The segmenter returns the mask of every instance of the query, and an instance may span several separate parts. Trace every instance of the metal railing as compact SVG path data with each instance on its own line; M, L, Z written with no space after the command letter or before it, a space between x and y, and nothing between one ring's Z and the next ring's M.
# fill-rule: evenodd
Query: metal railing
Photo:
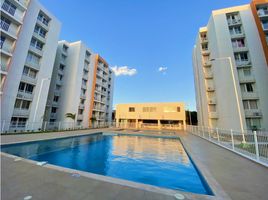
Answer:
M199 126L186 126L186 130L194 135L198 136L216 144L223 147L233 151L233 152L237 153L242 156L246 157L263 165L268 167L268 132L256 131L247 131L243 132L239 131L229 130Z

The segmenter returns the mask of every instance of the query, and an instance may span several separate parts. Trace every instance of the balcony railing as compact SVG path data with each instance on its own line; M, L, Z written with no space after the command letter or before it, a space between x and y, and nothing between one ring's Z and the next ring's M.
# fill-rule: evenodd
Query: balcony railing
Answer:
M258 11L258 15L259 17L263 17L268 16L268 10L260 9Z
M257 92L242 92L242 99L258 99L259 97Z
M26 63L25 64L30 67L35 68L33 69L39 70L40 68L39 62L33 61L35 60L26 59Z
M253 109L251 110L245 110L245 115L246 117L257 118L261 118L262 116L262 112L258 109Z
M34 84L35 85L37 81L36 77L34 77L23 74L22 76L22 80L28 83Z
M228 25L234 25L241 24L241 19L229 19L228 21Z
M13 112L13 116L28 116L30 112L30 110L28 109L19 109L15 108Z
M28 92L19 90L17 94L17 97L20 98L30 100L34 99L33 98L33 93Z

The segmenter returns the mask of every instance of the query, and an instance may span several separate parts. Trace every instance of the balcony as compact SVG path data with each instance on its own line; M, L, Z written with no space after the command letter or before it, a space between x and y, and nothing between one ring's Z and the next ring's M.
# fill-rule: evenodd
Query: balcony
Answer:
M54 93L55 96L60 96L60 90L55 90Z
M4 64L0 63L1 68L1 72L0 70L1 74L5 74L6 75L8 73L7 66L8 65Z
M258 109L254 109L250 110L245 110L245 116L248 118L261 118L262 116L262 112Z
M210 67L212 63L210 62L212 61L207 60L209 61L204 61L203 64L204 67Z
M58 74L63 75L64 75L64 71L60 69L58 70Z
M24 82L29 83L35 85L36 85L37 81L36 77L33 77L26 75L23 74L21 80Z
M245 67L246 68L251 67L252 64L251 63L249 60L242 61L240 60L236 60L236 64L237 68L244 68Z
M88 80L88 73L85 74L85 72L82 77L84 80Z
M237 25L241 24L241 19L229 19L228 21L228 25L231 26Z
M26 91L21 91L19 90L17 94L17 97L22 99L31 100L33 99L33 93L25 92Z
M44 55L43 54L43 53L42 49L34 46L30 45L29 50L34 53L40 56Z
M37 20L37 24L41 26L43 28L48 31L49 27L49 23L43 21L41 20L43 19L38 17Z
M33 60L26 59L25 65L32 68L36 70L39 70L40 68L39 62L36 62Z
M61 80L56 80L56 85L60 85L60 87L63 83L63 81Z
M10 20L11 20L16 24L22 24L23 16L23 11L22 13L19 9L15 9L7 4L6 2L3 2L1 11L7 15L6 17Z
M56 119L57 117L57 113L50 113L50 118L52 119Z
M26 0L11 0L12 3L19 8L23 10L26 10L28 5L28 2L30 1Z
M52 102L52 106L55 107L59 107L59 102L53 101Z
M258 13L258 16L262 19L268 19L268 10L260 9L259 9L257 13Z
M86 95L82 93L80 95L81 100L82 99L86 99Z
M14 40L18 39L17 38L17 30L16 26L15 26L11 24L10 25L5 22L2 22L1 27L1 34L3 34L5 36L12 38Z
M216 112L209 112L209 118L212 119L217 119L218 117L218 113Z
M1 54L3 54L10 57L12 56L12 50L10 46L4 44L0 50Z
M217 104L216 103L216 98L209 98L208 100L208 104L213 105Z
M239 76L239 82L242 83L250 83L255 82L255 78L251 75L249 76Z
M208 43L208 38L202 38L201 36L200 41L201 39L201 43Z
M19 116L17 117L25 116L29 116L30 110L28 109L20 109L14 108L13 112L13 116Z
M89 66L88 65L84 65L84 70L88 72L89 70Z
M33 34L34 37L44 43L46 42L46 40L45 36L42 36L35 32Z
M83 114L78 114L77 116L77 120L83 120Z
M262 25L264 32L268 32L268 23L262 23Z
M215 91L214 86L208 86L207 89L208 92L212 92Z
M231 38L233 39L244 38L245 36L245 34L241 32L242 33L235 33L231 34Z
M87 89L87 85L86 84L82 84L81 87L81 88L86 90Z
M242 99L246 100L255 99L259 99L259 96L257 92L242 92Z
M205 79L212 79L213 77L213 73L211 72L204 72L204 75Z
M79 109L84 109L85 107L85 105L81 103L79 105Z
M248 48L245 46L233 46L234 53L235 52L243 52L248 51Z
M211 52L207 49L202 49L202 55L209 55L210 53Z

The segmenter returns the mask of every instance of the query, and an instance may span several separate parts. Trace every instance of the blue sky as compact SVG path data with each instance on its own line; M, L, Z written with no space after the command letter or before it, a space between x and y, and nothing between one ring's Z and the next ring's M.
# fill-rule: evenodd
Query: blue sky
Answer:
M212 10L249 3L249 0L193 0L186 4L179 0L66 0L40 0L42 4L58 18L62 23L62 28L60 39L64 39L70 42L80 40L85 42L87 46L104 57L111 66L116 66L120 67L125 66L136 70L136 74L129 76L117 76L115 81L114 94L114 105L119 103L142 102L169 102L182 101L188 103L191 110L195 110L195 100L194 83L192 65L192 50L199 27L206 25ZM161 66L163 71L158 71Z

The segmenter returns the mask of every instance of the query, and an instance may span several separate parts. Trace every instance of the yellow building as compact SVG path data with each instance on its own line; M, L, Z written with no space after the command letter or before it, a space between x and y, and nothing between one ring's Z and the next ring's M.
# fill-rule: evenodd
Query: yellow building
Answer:
M176 130L185 128L185 112L184 103L175 102L173 103L144 103L122 104L118 104L116 107L116 123L117 127L128 128L134 128L141 129L139 128L152 129L176 129Z

